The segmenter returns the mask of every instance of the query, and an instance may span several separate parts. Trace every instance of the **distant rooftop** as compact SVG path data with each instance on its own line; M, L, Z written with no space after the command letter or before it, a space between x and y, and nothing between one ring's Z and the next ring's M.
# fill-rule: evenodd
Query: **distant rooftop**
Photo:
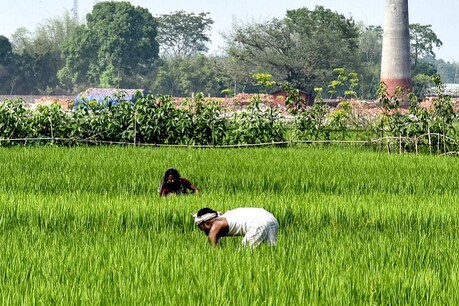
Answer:
M454 97L459 97L459 84L447 83L446 84L442 84L444 85L444 89L443 94ZM433 87L428 90L428 93L432 95L436 95L436 89L437 88Z

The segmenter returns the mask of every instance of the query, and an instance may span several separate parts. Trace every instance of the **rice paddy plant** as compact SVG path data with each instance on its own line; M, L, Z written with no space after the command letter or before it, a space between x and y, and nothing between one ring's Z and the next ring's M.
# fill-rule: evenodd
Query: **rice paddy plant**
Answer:
M215 149L130 148L126 147L68 148L15 148L0 148L0 243L4 249L0 254L0 304L108 304L125 305L142 304L191 305L214 304L230 305L343 304L457 304L459 260L457 251L459 224L457 164L455 158L436 156L388 155L354 149L305 147L301 148ZM261 246L254 250L241 248L239 237L224 238L218 248L212 249L189 215L204 206L223 211L240 206L264 207L276 216L280 224L277 247ZM203 190L200 196L159 198L157 188L163 171L172 165Z

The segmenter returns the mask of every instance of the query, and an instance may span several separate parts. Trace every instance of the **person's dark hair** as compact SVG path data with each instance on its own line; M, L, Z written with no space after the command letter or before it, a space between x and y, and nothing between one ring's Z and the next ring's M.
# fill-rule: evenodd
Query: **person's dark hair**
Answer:
M204 208L200 209L197 213L198 218L199 217L204 215L208 213L218 213L214 210L209 208Z
M162 192L166 184L168 176L171 175L177 179L180 179L180 175L177 169L173 168L168 168L165 172L165 173L162 179L161 180L160 185L158 189L160 196Z
M165 173L164 176L164 180L166 180L169 175L171 175L175 177L176 178L180 178L180 175L177 169L173 168L168 168Z

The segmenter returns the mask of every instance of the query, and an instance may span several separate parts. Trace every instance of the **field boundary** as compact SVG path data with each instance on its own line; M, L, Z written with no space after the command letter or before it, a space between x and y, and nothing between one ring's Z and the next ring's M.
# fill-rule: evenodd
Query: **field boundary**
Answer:
M451 151L447 150L446 145L447 141L457 147L459 143L459 140L437 133L427 133L415 137L393 136L387 136L375 139L367 140L294 140L275 142L253 143L226 145L210 145L188 144L168 144L152 143L126 142L107 141L94 139L81 139L71 138L49 137L25 138L16 138L10 139L0 138L0 144L10 142L22 142L26 145L35 142L47 142L56 143L63 142L76 144L113 145L157 147L173 147L196 148L232 148L253 147L276 146L289 146L299 144L326 144L335 145L346 144L353 145L353 144L386 146L388 153L395 153L397 152L401 154L405 152L404 148L408 145L414 147L414 152L418 155L420 146L428 146L431 152L434 146L436 151L446 155L459 155L459 151ZM433 142L433 138L439 139Z

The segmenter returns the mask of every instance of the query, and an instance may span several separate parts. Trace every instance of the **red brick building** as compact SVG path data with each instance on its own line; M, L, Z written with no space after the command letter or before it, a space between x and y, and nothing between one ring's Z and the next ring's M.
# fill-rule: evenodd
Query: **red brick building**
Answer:
M287 92L282 90L278 90L270 94L273 98L273 103L282 106L286 106L286 99L288 94ZM300 97L307 106L312 106L312 105L314 101L314 97L307 92L302 90L299 90Z

